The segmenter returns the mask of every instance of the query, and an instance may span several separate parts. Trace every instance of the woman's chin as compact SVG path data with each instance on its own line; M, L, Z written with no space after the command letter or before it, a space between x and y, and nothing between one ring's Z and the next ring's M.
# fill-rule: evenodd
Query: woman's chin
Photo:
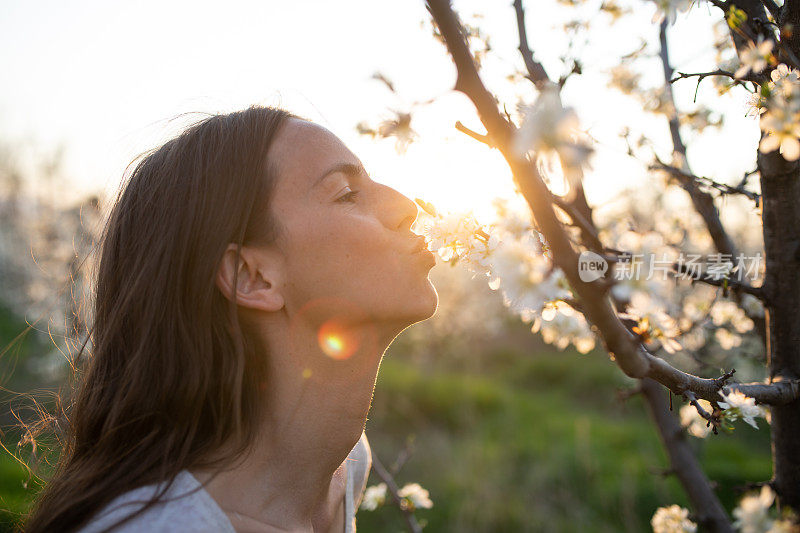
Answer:
M428 279L427 288L424 294L420 298L418 304L419 313L413 323L421 322L430 318L435 315L435 313L438 308L439 298L436 290L432 283Z

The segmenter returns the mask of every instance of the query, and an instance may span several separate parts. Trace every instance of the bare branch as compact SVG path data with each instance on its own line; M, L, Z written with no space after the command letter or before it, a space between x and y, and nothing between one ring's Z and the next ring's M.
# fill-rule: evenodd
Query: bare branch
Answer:
M455 128L459 131L466 134L476 140L494 149L494 147L489 138L488 135L480 134L470 129L464 125L460 121L456 121Z
M520 45L519 50L522 56L528 73L528 77L537 87L541 87L545 83L549 82L550 80L543 66L533 58L533 54L529 47L527 37L527 32L525 27L524 12L522 4L522 0L514 0L514 8L516 13L518 33Z
M701 276L691 278L693 282L698 281L710 285L722 288L726 290L731 289L734 293L741 292L754 296L766 304L767 298L766 293L762 287L754 287L742 281L734 279L717 277L707 273ZM678 274L692 273L687 265L677 263L672 266Z
M663 162L657 159L658 163L649 166L649 170L664 170L679 179L682 183L688 180L692 180L699 185L710 187L717 190L722 194L733 195L737 194L742 195L755 202L758 207L760 200L760 194L745 189L745 185L749 174L745 174L744 178L737 187L717 182L707 177L694 175L681 169Z
M684 395L691 405L695 408L699 415L708 422L711 426L714 434L718 434L717 428L720 423L719 417L715 417L712 413L708 413L700 404L695 395L691 392L688 392Z
M762 79L751 75L747 75L737 78L734 73L720 69L719 70L699 73L686 73L678 72L677 76L668 80L668 83L672 84L679 80L686 79L694 77L698 77L698 83L707 77L712 76L721 76L728 77L740 83L743 81L750 81L756 83L761 83Z

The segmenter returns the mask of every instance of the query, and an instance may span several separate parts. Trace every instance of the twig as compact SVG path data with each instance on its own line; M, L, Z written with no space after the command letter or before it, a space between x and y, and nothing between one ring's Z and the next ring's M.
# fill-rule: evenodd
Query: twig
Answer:
M725 277L719 278L707 273L701 276L692 277L692 282L698 281L713 286L720 287L724 289L730 289L735 292L739 291L753 296L766 303L767 299L766 294L762 287L754 287L742 281ZM672 265L677 274L681 274L692 273L686 264L676 263Z
M386 485L388 490L391 495L393 500L404 516L409 530L413 533L421 533L422 529L417 521L413 512L403 503L403 498L399 496L399 488L393 477L387 470L377 456L373 448L371 455L372 459L372 468L378 476Z
M756 76L748 75L750 74L740 77L736 77L735 74L729 71L718 69L719 70L697 73L686 73L678 72L676 77L669 79L667 83L672 84L679 80L686 79L693 77L698 77L698 83L707 77L714 76L721 76L728 77L738 82L749 81L760 84L762 80Z
M459 120L455 124L455 128L459 131L466 134L476 140L494 149L494 147L489 138L488 135L480 134L470 129L464 125Z
M717 190L724 195L729 195L740 194L755 202L758 207L760 200L760 194L745 189L746 181L749 176L747 173L739 185L733 186L717 182L707 177L694 175L674 166L666 164L656 157L657 163L649 166L649 170L662 170L668 172L678 178L682 183L690 180L700 185L707 186Z
M720 423L719 418L708 412L701 406L696 397L692 392L688 392L683 396L689 401L690 405L694 406L700 416L706 420L711 424L712 430L714 434L718 434L717 427Z

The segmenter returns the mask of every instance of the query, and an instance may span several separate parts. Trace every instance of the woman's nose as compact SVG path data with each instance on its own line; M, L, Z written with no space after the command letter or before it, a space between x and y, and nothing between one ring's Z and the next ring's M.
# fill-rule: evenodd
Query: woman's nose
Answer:
M382 210L384 214L384 224L391 229L409 232L418 214L418 208L416 203L395 189L391 187L383 185L385 189L386 200L382 205Z

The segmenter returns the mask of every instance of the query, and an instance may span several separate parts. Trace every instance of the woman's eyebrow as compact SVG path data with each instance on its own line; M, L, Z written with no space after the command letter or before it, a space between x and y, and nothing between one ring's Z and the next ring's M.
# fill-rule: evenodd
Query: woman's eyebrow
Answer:
M312 186L313 188L320 184L325 178L332 174L339 172L343 173L349 177L354 178L365 176L366 172L362 165L351 163L338 163L326 171L318 178L316 180Z

